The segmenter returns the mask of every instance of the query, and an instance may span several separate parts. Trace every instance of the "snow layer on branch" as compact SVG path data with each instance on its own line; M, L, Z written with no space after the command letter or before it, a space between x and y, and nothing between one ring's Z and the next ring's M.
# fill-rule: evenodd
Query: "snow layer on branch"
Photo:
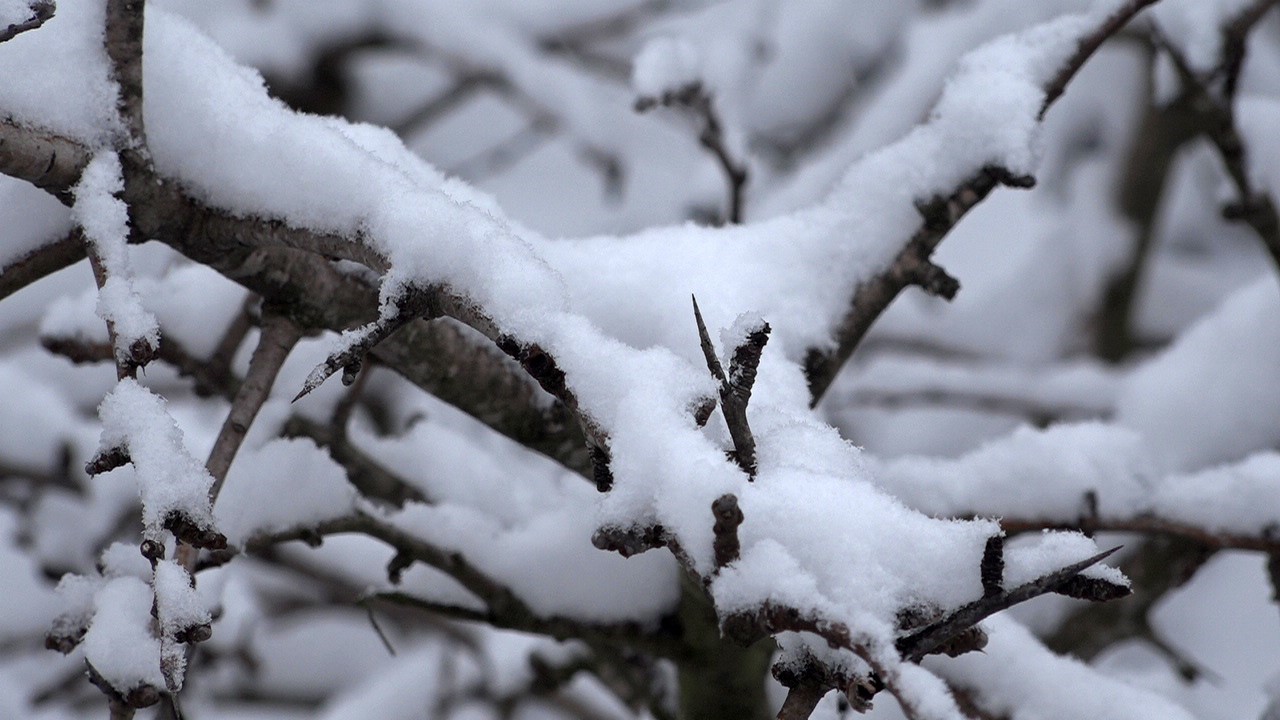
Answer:
M111 326L115 334L115 355L118 361L127 361L131 355L131 348L141 341L153 350L158 348L160 337L156 317L142 307L142 301L134 286L128 251L128 208L118 196L124 189L121 163L115 152L98 152L86 167L73 191L75 198L72 214L101 264L105 279L98 292L97 315Z
M102 401L98 411L103 427L100 450L105 452L116 448L126 450L136 473L140 497L143 505L142 519L147 536L156 539L172 514L177 513L204 529L212 529L213 523L208 494L213 481L204 466L193 458L184 445L183 434L165 407L165 401L130 378L124 378Z
M108 581L96 594L94 601L95 612L93 622L84 638L83 645L86 659L121 695L143 684L164 689L165 683L160 664L160 643L151 633L151 619L152 591L148 584L133 577L120 577Z
M773 194L764 198L763 215L773 215L802 207L829 191L850 166L863 156L904 136L926 115L941 93L957 62L964 54L1006 33L1016 32L1070 12L1080 12L1099 5L1088 0L1042 0L1032 3L1016 0L980 0L976 2L952 6L941 12L921 17L908 27L903 40L903 62L890 70L890 75L874 93L876 101L868 105L866 112L850 121L851 127L840 133L840 140L820 158L804 167Z
M33 0L0 0L0 28L16 25L30 20L34 15L32 4Z
M1008 437L990 443L958 459L907 457L891 460L871 460L874 477L881 486L920 511L940 516L977 515L1076 521L1086 510L1086 493L1097 493L1100 513L1127 515L1146 505L1158 473L1139 436L1131 431L1098 422L1072 425L1058 425L1043 431L1023 427Z
M1053 654L1018 623L1000 614L982 623L990 638L984 652L967 654L953 659L935 657L925 660L925 666L959 688L966 690L981 709L995 716L1006 716L1014 720L1112 718L1116 720L1193 720L1191 714L1157 694L1132 686L1096 671L1075 659Z
M109 78L109 68L103 46L104 0L74 0L60 3L53 17L37 30L23 33L3 44L0 54L0 76L7 80L0 84L0 105L14 120L73 138L93 147L107 142L120 128L116 107L117 87Z
M951 608L980 596L978 561L994 522L939 522L907 508L871 485L859 452L813 415L799 361L808 347L825 346L854 286L887 263L920 223L915 201L947 193L989 164L1029 174L1038 159L1037 122L1045 82L1075 49L1077 36L1100 17L1069 16L982 49L961 63L926 125L855 165L825 203L757 225L712 230L689 225L651 230L637 236L551 241L513 225L482 198L416 160L383 131L291 113L267 96L258 75L242 68L185 23L157 8L147 22L147 122L157 168L206 201L236 213L277 217L292 225L343 234L364 242L351 256L368 259L370 248L390 264L383 290L388 312L403 286L442 283L475 302L502 330L521 342L536 342L556 359L586 414L610 434L615 484L596 517L615 526L655 521L674 534L698 571L713 571L710 503L726 492L738 492L746 520L740 529L743 559L720 576L714 591L725 608L748 609L761 601L765 575L777 586L813 586L812 600L881 641L889 641L895 610L911 600ZM715 389L700 355L687 297L696 291L711 329L725 328L743 311L756 312L776 329L761 364L751 409L761 468L753 485L725 458L723 442L693 426L688 408ZM621 612L639 591L609 607L595 598L565 598L566 581L548 598L547 568L537 577L524 553L535 547L543 560L556 554L537 544L560 531L558 548L584 548L590 520L541 516L528 527L501 533L459 508L425 508L403 516L413 530L486 547L485 562L510 564L491 568L543 611ZM511 73L517 84L540 64L520 65L523 45L484 38L468 50ZM446 15L422 27L433 46L457 46L474 40ZM577 104L588 92L561 78L543 102ZM615 126L583 122L586 137L614 134ZM586 558L561 558L565 568Z
M1280 453L1264 452L1250 457L1236 464L1221 466L1190 474L1174 475L1162 482L1152 501L1153 510L1160 517L1182 522L1214 532L1264 536L1280 527Z
M1166 471L1191 471L1214 464L1239 459L1255 451L1275 447L1280 438L1280 387L1274 380L1280 372L1280 293L1273 277L1263 277L1231 295L1221 306L1177 338L1174 344L1130 376L1118 400L1117 421L1140 432Z
M311 441L306 439L278 439L256 449L243 447L231 468L215 509L219 528L232 544L240 545L259 534L314 526L322 521L347 516L355 509L356 491L347 480L345 471Z

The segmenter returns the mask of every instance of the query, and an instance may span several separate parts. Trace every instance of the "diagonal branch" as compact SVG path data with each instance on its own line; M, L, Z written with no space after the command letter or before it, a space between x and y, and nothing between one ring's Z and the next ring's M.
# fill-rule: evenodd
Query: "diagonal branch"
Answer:
M1060 569L1007 591L988 595L961 608L942 620L899 639L895 646L904 658L917 662L943 646L950 638L995 613L1044 594L1061 591L1066 584L1078 577L1080 572L1118 551L1117 547Z
M270 313L263 315L261 336L249 364L248 372L236 393L232 405L206 462L206 466L214 480L210 490L211 501L216 501L229 470L253 421L268 397L280 369L300 337L300 330L289 319Z
M727 375L719 360L715 347L710 337L695 297L693 297L693 308L702 351L709 370L719 383L719 392L722 410L734 447L733 458L750 479L755 477L756 466L755 440L747 419L747 410L759 362L771 329L767 322L759 321L748 329L740 345L734 349Z
M30 251L6 265L0 271L0 300L54 273L73 265L86 257L85 246L77 231L73 231L58 239Z
M22 33L36 29L53 17L56 7L54 0L35 0L28 6L33 15L27 20L10 25L0 30L0 43L10 40Z
M968 177L949 196L934 198L919 205L923 217L921 225L884 270L859 284L854 293L848 309L835 330L835 348L811 348L805 358L805 369L813 406L818 403L872 325L907 286L916 284L929 292L950 299L958 289L958 283L930 261L933 251L967 213L981 202L999 185L1026 188L1035 183L1033 178L1015 175L999 167L984 167ZM1135 15L1159 0L1130 0L1080 40L1076 50L1044 87L1045 95L1039 114L1042 118L1083 65L1105 40L1116 33Z
M1224 167L1239 196L1236 201L1227 205L1222 212L1226 218L1247 223L1260 238L1276 269L1280 271L1280 217L1269 194L1255 186L1249 172L1247 149L1238 129L1231 95L1220 96L1211 89L1207 78L1201 77L1190 65L1181 51L1153 30L1152 34L1157 47L1165 51L1178 75L1184 90L1192 97L1194 109L1202 116L1202 131L1218 151ZM1230 53L1233 48L1242 48L1246 34L1276 2L1267 0L1257 4L1224 29L1224 51ZM1214 72L1227 74L1225 91L1234 93L1235 81L1234 76L1241 60L1235 60L1228 54Z
M698 141L716 160L725 178L728 188L728 206L724 220L730 224L741 224L744 219L744 195L750 172L745 160L737 157L729 147L723 123L715 106L713 97L700 82L694 82L677 90L664 93L661 97L644 96L637 99L634 106L638 112L645 112L659 106L686 108L700 125Z

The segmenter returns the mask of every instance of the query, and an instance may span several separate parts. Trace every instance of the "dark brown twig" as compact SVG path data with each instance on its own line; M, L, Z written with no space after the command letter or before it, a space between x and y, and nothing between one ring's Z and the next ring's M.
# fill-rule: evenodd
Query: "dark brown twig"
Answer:
M942 620L899 639L896 644L899 653L906 659L917 662L963 630L974 626L983 619L995 613L1044 594L1059 591L1063 585L1078 576L1081 571L1097 563L1116 552L1120 548L1113 548L1030 581L1013 589L984 597L961 608Z
M634 104L637 112L644 112L659 106L687 108L700 124L698 139L701 145L715 158L725 177L728 188L728 207L725 218L728 224L741 224L744 219L744 195L749 176L748 164L742 159L734 157L728 146L723 123L715 107L714 98L700 82L694 82L677 90L665 93L660 97L639 97Z
M728 493L716 499L711 506L714 519L713 530L714 535L713 546L716 569L722 568L739 559L741 547L737 530L745 518L734 494Z

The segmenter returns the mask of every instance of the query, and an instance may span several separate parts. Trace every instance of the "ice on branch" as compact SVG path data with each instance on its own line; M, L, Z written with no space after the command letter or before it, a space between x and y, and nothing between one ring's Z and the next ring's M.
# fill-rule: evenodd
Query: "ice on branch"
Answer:
M215 547L226 541L215 527L208 494L213 481L205 466L190 455L184 444L182 432L167 411L164 400L130 378L124 378L103 400L98 409L103 428L98 455L92 464L103 470L129 462L133 464L143 507L142 516L145 538L155 541L161 540L161 531L167 529L184 541L200 546Z
M159 345L159 325L154 315L143 308L141 299L133 284L133 274L128 255L129 220L127 205L118 197L124 188L120 159L114 152L104 151L98 153L85 169L74 190L75 202L72 209L73 218L81 228L101 271L97 313L114 332L114 353L118 363L139 365L154 354Z

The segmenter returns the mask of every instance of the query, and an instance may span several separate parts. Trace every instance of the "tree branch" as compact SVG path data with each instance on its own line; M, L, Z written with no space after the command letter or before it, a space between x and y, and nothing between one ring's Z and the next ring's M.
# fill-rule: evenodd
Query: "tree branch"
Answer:
M855 290L848 309L835 330L836 347L828 349L811 348L805 359L805 370L811 394L811 404L816 406L840 370L876 320L908 285L917 284L934 293L949 298L958 290L958 283L930 261L932 253L946 236L970 210L984 200L998 184L1027 188L1035 182L1033 178L1013 175L999 167L984 167L967 178L948 196L935 198L919 205L923 219L921 225L886 269L861 283ZM1045 86L1045 97L1038 115L1042 118L1087 60L1107 38L1114 34L1139 12L1159 0L1130 0L1079 41L1077 49Z
M66 268L86 258L84 243L76 230L30 251L0 269L0 300L58 271ZM0 146L0 154L4 150Z
M56 7L54 0L35 0L29 5L32 16L27 20L10 25L0 30L0 43L10 40L22 33L39 28L46 22L53 17Z
M214 479L210 492L211 501L215 503L229 470L253 421L269 395L278 373L300 336L298 328L285 317L268 313L263 316L261 336L251 359L247 374L236 393L231 409L220 430L206 463L206 467Z
M127 136L127 142L121 147L122 155L136 153L139 158L146 158L146 139L143 112L143 45L145 0L107 0L106 9L105 46L114 79L119 87L117 105Z

